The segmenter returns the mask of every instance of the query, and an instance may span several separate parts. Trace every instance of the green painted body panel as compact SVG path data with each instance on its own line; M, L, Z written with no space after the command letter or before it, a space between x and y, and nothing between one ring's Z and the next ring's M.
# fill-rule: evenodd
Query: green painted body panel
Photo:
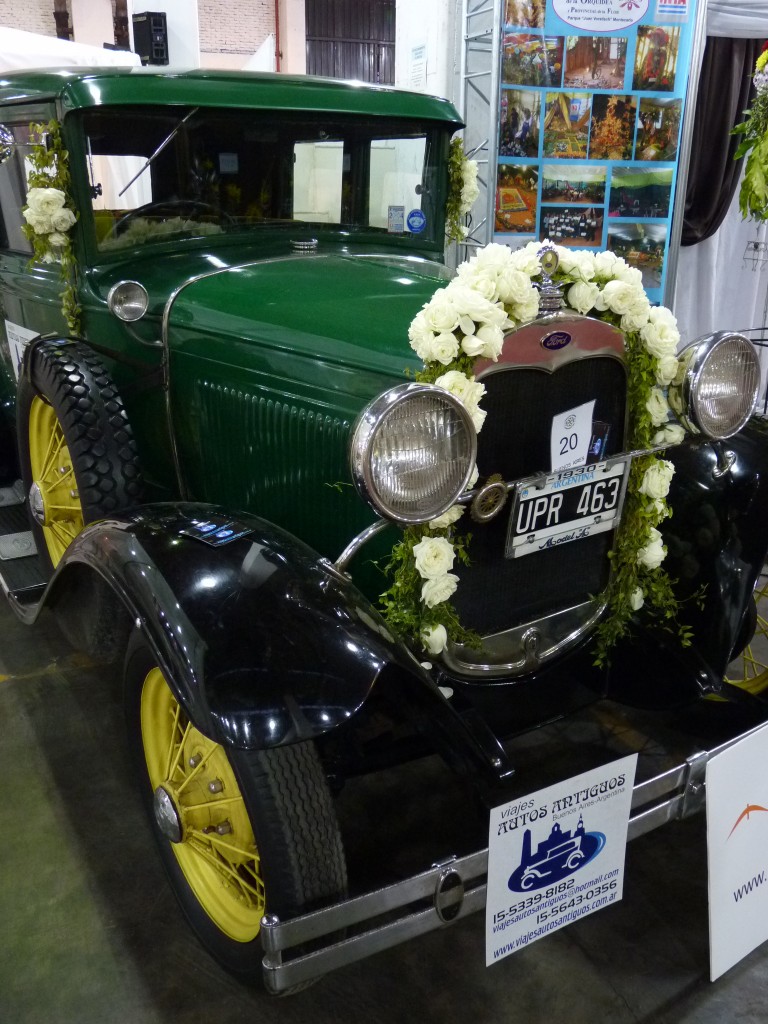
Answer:
M417 363L407 341L408 324L445 277L444 267L424 261L400 261L395 258L328 254L272 260L216 273L185 288L172 306L169 322L171 409L188 495L252 511L286 527L329 557L337 556L350 538L373 518L350 484L347 454L350 429L359 411L375 395L401 381Z
M197 70L169 74L146 68L79 68L51 71L27 71L8 74L0 77L0 102L35 102L56 98L64 111L105 105L168 104L307 111L407 117L441 121L461 127L461 119L453 106L442 98L385 87L368 86L335 80L278 74Z

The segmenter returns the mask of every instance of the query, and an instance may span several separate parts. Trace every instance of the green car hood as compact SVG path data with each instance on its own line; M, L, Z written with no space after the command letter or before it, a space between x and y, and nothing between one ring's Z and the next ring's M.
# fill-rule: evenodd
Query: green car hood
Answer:
M171 348L227 361L219 344L215 355L208 347L212 341L223 342L228 338L257 344L261 350L267 347L291 352L296 356L402 378L405 369L417 362L408 342L408 327L416 312L452 275L444 266L419 258L382 255L315 254L269 259L213 272L182 287L170 307L167 320ZM241 345L235 344L233 350L244 356Z

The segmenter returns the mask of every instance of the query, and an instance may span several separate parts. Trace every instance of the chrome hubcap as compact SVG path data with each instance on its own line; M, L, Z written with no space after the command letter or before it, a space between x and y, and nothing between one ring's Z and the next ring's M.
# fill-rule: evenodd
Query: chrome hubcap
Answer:
M29 504L30 510L35 520L42 526L46 524L45 506L42 492L38 482L33 482L30 488L29 497Z
M156 822L163 836L173 843L181 843L183 836L182 822L173 800L169 793L162 785L155 789L153 805Z

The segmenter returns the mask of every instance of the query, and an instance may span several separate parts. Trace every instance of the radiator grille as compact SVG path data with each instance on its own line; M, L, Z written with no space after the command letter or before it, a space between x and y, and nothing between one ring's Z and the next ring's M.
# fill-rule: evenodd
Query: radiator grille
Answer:
M594 419L610 424L606 454L616 454L624 449L626 378L624 365L615 358L595 357L570 362L553 373L531 368L508 368L485 376L486 395L482 403L488 414L479 438L478 463L481 482L496 472L509 482L550 468L551 417L595 399ZM515 559L503 556L511 499L503 511L488 524L478 524L466 519L465 529L473 534L470 549L472 565L455 570L462 580L454 599L464 625L486 636L582 602L602 592L608 581L608 554L613 541L613 531Z

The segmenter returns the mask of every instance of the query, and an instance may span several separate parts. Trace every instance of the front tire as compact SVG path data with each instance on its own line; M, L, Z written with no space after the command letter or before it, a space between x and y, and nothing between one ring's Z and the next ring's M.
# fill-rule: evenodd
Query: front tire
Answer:
M87 346L79 342L36 341L22 370L17 397L18 432L22 477L39 554L49 570L55 568L68 546L86 524L137 503L141 496L141 484L136 447L123 403L106 368Z
M212 955L231 973L254 981L261 976L260 920L265 912L288 918L340 897L346 892L346 867L332 799L316 750L310 742L251 753L225 747L203 736L183 711L142 635L135 633L128 650L125 673L126 720L143 798L171 885L192 928Z

